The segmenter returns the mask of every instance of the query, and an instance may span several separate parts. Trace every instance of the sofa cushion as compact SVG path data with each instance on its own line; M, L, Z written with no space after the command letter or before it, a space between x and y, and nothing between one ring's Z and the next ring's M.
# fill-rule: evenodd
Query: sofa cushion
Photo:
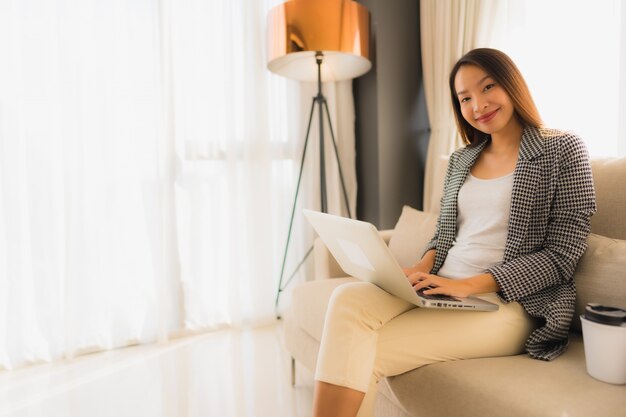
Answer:
M621 239L626 239L626 206L626 192L624 192L624 178L626 178L626 157L621 158L604 158L592 159L591 163L595 186L597 206L598 210L591 220L591 232L604 236Z
M584 310L587 303L592 302L617 307L626 308L626 240L613 239L591 233L587 240L588 247L578 263L574 277L577 290L576 310L572 325L573 330L581 332L580 314L584 314Z
M393 231L389 243L390 250L402 268L414 265L422 257L424 249L434 234L437 220L437 214L420 211L409 206L405 205Z
M283 340L284 346L291 356L310 371L314 371L316 367L317 357L320 345L320 341L314 338L308 333L298 326L292 314L285 314L283 322Z
M401 405L412 416L449 416L482 417L486 415L500 415L510 417L561 416L576 417L621 415L626 409L626 386L612 385L595 380L587 374L581 335L575 335L567 352L552 362L533 360L527 354L509 357L476 359L432 364L388 379L389 387Z

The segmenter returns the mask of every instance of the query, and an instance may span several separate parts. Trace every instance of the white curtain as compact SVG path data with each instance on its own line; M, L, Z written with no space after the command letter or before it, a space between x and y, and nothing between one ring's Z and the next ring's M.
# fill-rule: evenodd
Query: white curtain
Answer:
M264 45L256 41L265 37L265 9L279 2L173 2L174 70L177 145L182 159L180 178L176 191L184 295L187 326L195 330L232 325L271 322L277 317L274 306L307 123L316 86L289 81L267 71ZM307 150L305 170L300 191L283 283L287 280L312 243L313 236L301 213L303 207L319 209L319 161L317 119L316 112ZM350 188L353 207L356 199L354 156L354 112L350 82L325 85L332 114L343 113L333 121ZM339 183L327 141L327 171L329 175L329 195L332 211L339 214L337 192ZM212 16L220 16L213 25L202 24ZM294 280L304 280L305 266Z
M427 211L434 211L439 203L431 198L434 192L433 187L438 182L435 176L437 163L442 155L448 155L460 144L450 100L448 77L454 63L465 53L474 48L493 46L503 28L503 2L499 0L452 0L448 1L428 0L420 0L420 25L422 60L425 93L431 130L425 168L423 208Z
M626 3L620 0L586 1L553 0L544 2L528 0L507 1L506 26L500 45L514 60L524 75L545 124L550 127L574 131L583 138L591 155L603 157L626 156L626 41ZM586 79L600 80L603 87L583 88Z
M155 5L151 1L72 2L26 1L0 3L0 156L0 369L73 356L79 353L156 340L161 322L163 282L160 272L162 256L159 244L166 224L160 215L164 202L160 195L164 178L159 156L164 152L161 137L160 74L155 64L159 55L158 24Z
M304 124L313 94L309 86L289 82L265 70L265 15L277 1L222 1L114 0L103 2L26 0L15 2L0 0L0 155L0 370L132 344L164 341L173 336L225 326L266 323L274 320L274 303L303 138ZM353 103L349 82L326 86L352 203L355 199ZM299 206L316 207L315 144L311 142ZM287 270L295 266L310 244L313 235L298 215ZM329 186L333 202L338 188L337 176L331 173Z
M276 319L275 301L309 112L316 85L288 81L266 70L265 45L257 41L265 37L265 12L278 1L210 2L198 0L190 2L172 2L175 100L176 116L176 142L182 162L176 192L186 325L195 331L208 328L268 323ZM305 167L284 275L284 284L305 254L314 237L300 210L304 207L319 209L319 160L317 123L315 118L310 135ZM356 199L354 152L354 112L350 82L324 85L328 100L353 209ZM330 211L339 213L339 180L328 140L326 150ZM306 266L294 277L296 281L305 279ZM204 24L213 16L218 17L211 26Z

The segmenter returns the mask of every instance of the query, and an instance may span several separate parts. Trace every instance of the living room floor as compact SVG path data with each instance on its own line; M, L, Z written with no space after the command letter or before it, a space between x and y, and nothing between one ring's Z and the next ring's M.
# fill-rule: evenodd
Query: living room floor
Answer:
M231 417L306 417L310 415L313 392L312 374L301 366L297 370L297 384L292 388L290 356L283 348L280 323L275 325L249 330L225 330L176 340L160 345L145 345L82 356L73 360L0 372L0 416L15 417L71 417L75 416L104 417L148 416L153 417L206 417L210 416Z

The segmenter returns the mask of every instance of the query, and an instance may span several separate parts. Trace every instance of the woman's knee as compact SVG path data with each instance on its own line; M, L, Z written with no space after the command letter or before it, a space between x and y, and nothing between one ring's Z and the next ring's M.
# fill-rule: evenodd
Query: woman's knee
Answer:
M329 304L331 308L339 306L344 307L353 306L362 307L371 303L372 299L376 297L376 292L380 291L380 289L374 285L366 282L351 282L339 286L335 288L331 296Z
M331 317L335 319L342 317L352 321L356 320L360 321L370 316L373 312L371 308L376 302L377 297L380 297L380 289L374 285L366 282L352 282L337 287L333 292L330 299L327 314L327 319Z
M344 318L349 321L362 323L372 329L377 329L395 316L415 307L414 305L392 295L372 284L364 282L355 282L338 286L334 291L331 297L327 314L327 319L332 318Z

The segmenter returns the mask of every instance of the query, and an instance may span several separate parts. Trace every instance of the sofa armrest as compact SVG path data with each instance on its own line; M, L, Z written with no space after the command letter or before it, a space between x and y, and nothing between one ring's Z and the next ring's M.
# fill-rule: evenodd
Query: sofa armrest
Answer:
M379 233L387 245L388 245L391 239L392 233L393 235L393 230L391 229L387 230L385 230L379 231Z
M348 276L348 274L344 272L326 246L319 237L314 241L314 279L319 280L333 278L339 278ZM384 230L379 232L384 241L388 244L391 238L393 230Z

